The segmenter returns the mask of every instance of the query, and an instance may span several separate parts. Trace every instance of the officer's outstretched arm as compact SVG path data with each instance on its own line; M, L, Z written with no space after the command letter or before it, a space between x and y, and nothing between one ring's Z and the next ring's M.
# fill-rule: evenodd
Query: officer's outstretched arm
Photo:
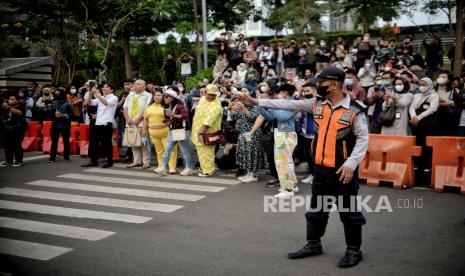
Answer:
M296 100L274 99L260 99L257 101L259 106L268 108L273 109L277 109L293 111L300 112L298 111L303 111L311 113L312 111L313 106L316 100L315 98L311 98L313 99L303 100Z

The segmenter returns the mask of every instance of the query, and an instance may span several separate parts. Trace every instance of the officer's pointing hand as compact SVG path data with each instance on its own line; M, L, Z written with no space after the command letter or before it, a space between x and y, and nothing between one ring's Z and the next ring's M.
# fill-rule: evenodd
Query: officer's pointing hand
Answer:
M354 172L354 170L346 166L341 166L336 173L337 174L339 174L340 172L341 175L339 179L343 184L346 184L350 182L353 176Z

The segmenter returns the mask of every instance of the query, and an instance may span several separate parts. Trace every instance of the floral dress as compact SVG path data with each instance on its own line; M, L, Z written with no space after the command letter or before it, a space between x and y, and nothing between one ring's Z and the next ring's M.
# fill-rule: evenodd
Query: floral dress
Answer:
M236 110L233 114L232 118L237 121L238 128L239 134L237 148L236 159L236 163L240 168L249 172L257 172L264 167L265 162L265 158L263 146L263 137L261 129L258 129L255 134L252 138L252 142L247 142L242 134L248 132L250 132L253 126L256 119L260 114L260 108L256 106L251 106L246 108L250 111L250 117L246 117L240 110Z

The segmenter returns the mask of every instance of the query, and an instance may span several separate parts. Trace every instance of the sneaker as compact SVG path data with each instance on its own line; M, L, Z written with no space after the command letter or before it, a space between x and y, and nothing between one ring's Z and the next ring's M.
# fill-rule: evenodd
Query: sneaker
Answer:
M293 196L294 196L294 192L292 191L288 192L290 191L285 190L275 195L274 196L274 197L279 198L289 198Z
M11 166L16 167L21 167L22 165L22 163L15 163Z
M279 179L272 179L268 181L265 185L265 187L272 188L277 187L279 184Z
M113 166L113 164L109 162L105 162L101 167L102 168L108 168Z
M295 193L299 192L299 190L298 186L295 186L292 191ZM281 188L277 191L282 192L286 190Z
M48 163L52 163L57 162L55 160L51 159L50 159L46 162Z
M183 176L188 176L193 175L194 172L193 171L191 168L186 168L182 171L181 171L180 175Z
M158 174L163 176L167 175L167 170L163 169L162 167L159 167L153 171Z
M209 177L215 175L215 172L207 174L208 173L199 172L198 175L200 177Z
M248 178L250 175L250 173L248 173L244 175L237 178L239 180L242 182L243 182L243 180Z
M0 163L0 167L5 167L11 165L12 165L12 163L8 163L5 161L4 161Z
M304 162L300 163L296 168L295 166L295 172L298 173L308 173L309 171L309 167L308 163Z
M176 174L177 173L176 169L170 169L169 172L169 174Z
M70 161L70 159L64 159L64 163L69 163Z
M313 180L313 175L310 174L310 175L300 181L303 183L308 184L312 184Z
M90 163L82 164L81 167L91 167L98 166L98 163L88 162Z
M256 182L258 181L258 178L252 174L250 174L249 177L246 178L241 180L241 181L245 183Z

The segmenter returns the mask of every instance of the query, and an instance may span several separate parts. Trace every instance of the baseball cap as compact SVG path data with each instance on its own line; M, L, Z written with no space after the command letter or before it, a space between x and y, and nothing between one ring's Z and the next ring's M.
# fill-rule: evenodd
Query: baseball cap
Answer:
M342 70L336 67L328 67L324 69L317 75L318 76L312 80L316 80L314 81L319 82L325 80L332 80L339 81L343 82L345 78L345 72Z

